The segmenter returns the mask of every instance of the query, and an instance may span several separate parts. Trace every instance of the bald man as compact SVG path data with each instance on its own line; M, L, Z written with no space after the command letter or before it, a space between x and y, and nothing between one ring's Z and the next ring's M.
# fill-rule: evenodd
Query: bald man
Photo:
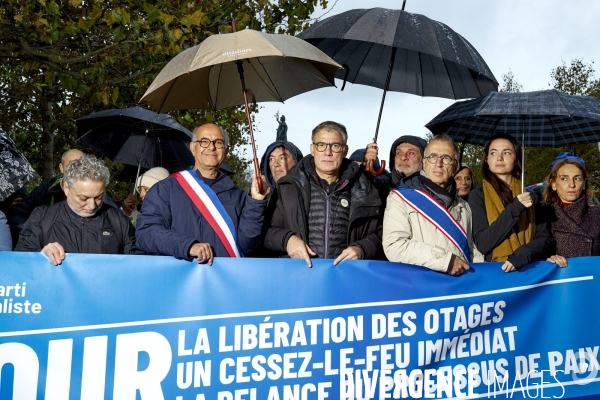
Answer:
M181 259L197 259L198 263L212 263L214 257L239 257L255 250L259 243L267 202L266 198L270 190L263 176L263 193L259 192L256 177L253 178L250 194L235 186L228 176L220 171L220 167L228 152L228 134L216 124L205 124L195 129L190 149L195 159L195 167L176 173L154 185L147 193L137 220L136 234L138 247L148 254L171 255Z

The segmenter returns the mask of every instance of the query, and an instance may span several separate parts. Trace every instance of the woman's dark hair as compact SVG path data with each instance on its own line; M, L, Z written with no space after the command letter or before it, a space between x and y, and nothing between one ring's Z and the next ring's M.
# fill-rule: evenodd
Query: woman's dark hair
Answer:
M580 169L585 183L581 195L586 197L588 205L593 205L593 201L594 193L589 181L585 167L575 160L567 159L562 159L555 163L555 164L546 180L546 183L544 191L544 195L545 203L549 205L557 204L562 206L562 202L556 191L552 189L552 184L557 181L559 169L565 165L573 165Z
M483 155L481 162L481 170L483 178L489 182L499 196L502 202L505 207L513 201L512 188L494 174L491 171L487 162L488 153L492 142L498 139L504 139L510 141L515 151L515 161L512 173L512 177L520 180L522 167L521 160L521 152L522 150L518 143L512 136L503 133L499 133L494 135L484 144Z

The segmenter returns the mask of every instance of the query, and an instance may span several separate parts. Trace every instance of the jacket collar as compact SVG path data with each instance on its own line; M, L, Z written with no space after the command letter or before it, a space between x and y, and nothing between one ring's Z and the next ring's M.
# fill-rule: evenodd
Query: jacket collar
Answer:
M235 186L231 180L226 174L219 170L217 177L214 181L210 186L212 190L216 193L224 192L231 189ZM204 180L204 178L198 170L194 169L194 171L197 175L199 177Z
M585 230L581 226L587 213L588 204L587 203L587 199L585 195L580 198L567 207L563 209L561 205L557 204L553 204L554 211L557 218L553 225L553 229L564 230L570 230L586 234Z
M289 171L287 175L279 180L278 184L290 181L296 181L301 186L303 186L311 181L316 182L319 186L319 179L314 166L314 159L311 155L307 155ZM346 158L345 157L340 168L339 179L332 184L332 190L337 190L353 181L359 179L361 175L361 170L358 164Z
M436 184L426 177L424 172L420 171L401 179L397 187L405 187L417 190L423 190L432 196L448 209L457 198L456 184L453 177L451 177L448 185L444 188Z

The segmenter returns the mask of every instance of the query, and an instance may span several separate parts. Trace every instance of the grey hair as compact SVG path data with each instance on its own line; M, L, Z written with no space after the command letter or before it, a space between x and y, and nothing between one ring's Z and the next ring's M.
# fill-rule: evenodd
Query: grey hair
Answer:
M73 161L69 163L64 174L64 178L67 183L68 187L72 188L77 180L90 180L104 183L106 187L109 183L110 173L103 161L89 155L85 155L81 158Z
M229 147L229 135L227 131L227 130L216 124L215 124L220 130L221 131L223 135L223 139L226 146ZM202 125L200 125L193 130L193 140L197 138L196 135L196 133L198 130Z
M455 144L452 138L446 133L441 133L436 135L430 140L430 141L428 145L435 141L447 142L451 144L455 152L454 156L455 160L458 160L458 152Z
M313 129L311 137L311 141L314 142L314 139L317 133L322 130L328 131L332 131L338 133L342 138L343 144L347 144L348 134L345 126L339 123L331 121L326 121L321 123Z

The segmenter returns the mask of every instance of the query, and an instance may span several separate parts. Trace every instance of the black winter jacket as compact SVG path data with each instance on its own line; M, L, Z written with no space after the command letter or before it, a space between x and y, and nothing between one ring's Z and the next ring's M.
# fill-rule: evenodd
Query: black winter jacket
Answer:
M95 216L86 218L78 216L70 210L66 201L48 207L40 206L35 209L26 223L20 235L15 251L40 251L49 243L57 242L62 245L66 253L117 254L144 254L136 247L135 231L128 217L114 207L104 204ZM53 208L57 212L45 238L42 226L48 223L42 223L42 219L50 217L51 212L46 212ZM119 224L118 228L112 225L110 217L114 220L118 218ZM109 212L113 214L112 217L107 216Z
M309 226L319 224L323 232L328 231L327 242L340 243L339 237L331 237L343 233L343 246L336 246L327 252L327 258L335 258L348 246L359 246L363 252L363 259L385 259L381 242L382 230L382 205L378 192L356 163L346 159L342 163L339 181L331 185L329 196L322 187L315 171L313 157L309 155L305 157L284 176L279 181L277 186L278 196L269 227L264 242L265 248L279 255L287 254L286 247L290 236L296 235L311 246L322 258L326 248L326 238L324 234L320 243L309 243L309 236L314 238L314 231L310 235ZM339 226L343 219L343 208L346 203L349 211L347 215L348 221L346 227ZM315 201L315 195L322 196L322 201ZM326 211L327 198L329 198L329 215ZM310 222L309 215L315 220ZM337 213L341 218L334 218ZM322 219L318 220L320 214Z
M63 174L59 174L44 181L39 185L21 201L11 206L8 211L7 215L8 221L12 228L16 230L17 235L20 233L29 217L36 208L40 206L49 206L63 201L66 197L62 189L61 184L63 178ZM104 194L104 203L113 207L118 208L106 191Z
M483 184L479 183L475 189L470 192L468 202L471 209L473 222L472 229L474 243L479 251L484 255L486 261L492 261L492 253L495 247L504 241L512 233L521 213L526 208L516 197L512 201L490 226L488 222L483 191ZM552 254L554 247L554 241L550 234L546 220L543 215L543 208L536 200L534 192L532 195L534 202L536 221L536 234L532 241L518 248L508 259L517 269L530 262L544 260Z

